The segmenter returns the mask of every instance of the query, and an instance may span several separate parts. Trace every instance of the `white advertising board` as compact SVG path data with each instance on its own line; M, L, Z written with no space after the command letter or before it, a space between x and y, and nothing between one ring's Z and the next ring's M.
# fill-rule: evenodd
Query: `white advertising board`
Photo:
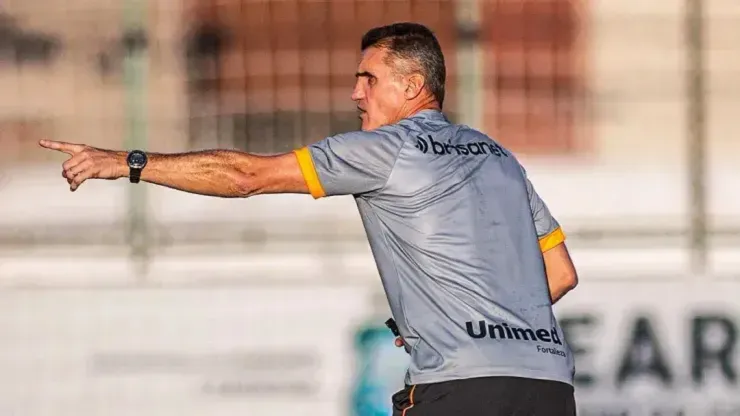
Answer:
M348 288L228 288L219 289L166 289L40 290L0 292L0 415L6 416L152 416L287 415L322 416L345 415L352 365L351 327L368 308L364 290Z
M580 416L613 415L729 416L740 414L740 282L681 281L665 282L624 281L620 282L590 282L586 280L557 306L557 313L577 361L577 392Z
M370 289L363 287L325 287L304 285L277 287L118 289L8 290L0 292L0 414L30 416L150 415L155 416L235 415L297 415L348 416L355 365L352 341L356 328L371 313ZM740 415L740 283L638 282L592 282L584 275L581 286L558 305L557 312L577 359L577 394L581 416L695 415L718 416Z

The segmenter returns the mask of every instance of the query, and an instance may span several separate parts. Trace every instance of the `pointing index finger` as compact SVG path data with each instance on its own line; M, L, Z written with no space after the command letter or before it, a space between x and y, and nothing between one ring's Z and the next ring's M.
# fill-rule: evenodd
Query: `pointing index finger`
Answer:
M49 149L60 151L68 154L73 155L80 152L84 150L84 146L79 144L75 144L58 141L42 140L38 143L43 147Z

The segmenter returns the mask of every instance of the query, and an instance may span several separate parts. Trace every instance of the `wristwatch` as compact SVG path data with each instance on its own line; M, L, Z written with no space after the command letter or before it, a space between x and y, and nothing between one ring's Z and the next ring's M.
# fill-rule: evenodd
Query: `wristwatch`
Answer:
M129 178L131 183L139 183L141 175L142 169L146 166L148 159L146 153L142 151L138 150L133 150L128 153L127 158L127 163L129 167Z

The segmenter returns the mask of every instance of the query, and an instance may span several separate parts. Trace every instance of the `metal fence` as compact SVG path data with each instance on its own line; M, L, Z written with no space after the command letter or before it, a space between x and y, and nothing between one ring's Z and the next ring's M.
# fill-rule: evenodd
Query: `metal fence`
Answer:
M592 3L585 0L416 0L255 1L250 0L116 1L9 0L0 5L0 152L5 194L25 197L28 205L43 205L47 172L59 159L36 148L36 139L50 137L108 147L171 151L224 146L258 152L282 152L358 126L350 96L362 32L373 26L399 20L417 20L432 26L442 43L448 66L448 88L445 108L451 118L487 131L526 160L569 222L575 241L632 244L638 240L654 245L686 244L693 248L695 267L703 269L711 245L737 244L740 202L730 196L738 171L731 155L739 149L736 120L740 96L738 36L740 32L740 13L732 0ZM113 195L128 213L98 221L83 213L90 201L81 197L65 206L81 213L71 220L53 210L33 215L19 203L3 207L5 246L64 244L132 244L139 254L172 239L177 227L202 231L184 232L183 242L197 241L210 232L219 239L249 239L249 230L230 233L241 221L225 220L220 227L195 219L175 220L151 214L164 199L148 197L142 186L130 191L118 187Z

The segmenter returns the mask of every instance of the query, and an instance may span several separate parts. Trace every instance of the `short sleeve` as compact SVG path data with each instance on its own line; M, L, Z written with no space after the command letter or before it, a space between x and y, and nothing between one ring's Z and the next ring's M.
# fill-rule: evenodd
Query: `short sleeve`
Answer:
M527 176L523 169L530 206L540 246L542 252L550 250L565 241L565 236L558 221L553 216L545 203L536 191L533 185Z
M376 130L371 132L357 131L328 137L318 142L295 151L302 172L312 196L317 199L326 196L363 194L381 189L385 186L403 146L403 140L392 132Z

